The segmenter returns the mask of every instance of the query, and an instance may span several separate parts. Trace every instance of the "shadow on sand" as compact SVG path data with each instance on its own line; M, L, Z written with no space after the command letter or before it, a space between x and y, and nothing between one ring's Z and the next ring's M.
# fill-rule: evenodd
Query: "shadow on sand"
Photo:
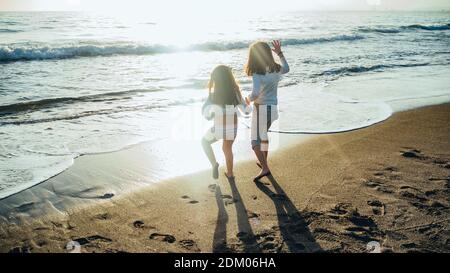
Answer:
M251 226L245 205L238 190L234 179L228 179L232 195L231 196L223 195L218 185L216 188L216 200L218 207L218 218L213 240L213 252L234 252L257 253L261 251ZM238 230L237 237L239 242L236 244L227 245L227 239L226 225L228 221L228 215L225 208L224 199L229 204L234 204L236 210Z
M222 194L220 186L216 185L215 190L215 196L218 208L218 213L216 226L213 237L213 243L212 252L217 253L230 252L227 245L227 231L228 215L222 198Z
M270 175L269 179L274 189L274 192L267 186L262 183L256 183L256 186L272 200L275 206L278 219L278 226L273 227L271 232L276 236L278 228L281 237L277 244L274 242L270 242L271 245L277 245L270 249L264 248L265 232L255 235L252 228L247 210L239 192L234 179L228 179L232 196L223 195L219 186L215 187L215 195L218 208L218 215L216 227L213 240L213 252L240 252L251 253L266 252L263 250L270 250L270 252L318 252L322 250L313 237L304 218L274 178ZM234 203L237 217L238 232L236 235L239 243L227 244L227 231L228 215L224 204Z
M267 176L275 191L273 191L267 186L260 182L256 183L256 186L272 200L275 206L278 219L278 226L283 240L287 248L288 249L283 248L282 251L291 252L318 252L323 251L312 235L304 218L278 183L273 176Z

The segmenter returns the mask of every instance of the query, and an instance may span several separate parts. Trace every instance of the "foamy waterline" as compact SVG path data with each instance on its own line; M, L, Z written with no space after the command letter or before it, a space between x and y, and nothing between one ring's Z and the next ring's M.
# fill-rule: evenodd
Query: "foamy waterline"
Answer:
M196 51L224 51L240 49L246 49L252 41L238 41L234 42L209 42L182 47L169 45L141 45L134 43L129 43L119 42L107 44L94 44L76 43L72 42L67 45L32 45L28 46L18 45L14 45L0 46L0 62L41 60L62 59L81 57L93 57L119 55L143 55ZM352 41L364 39L364 36L354 35L335 35L337 36L298 39L282 39L283 44L291 46L342 41Z
M285 95L300 87L293 86L280 89L282 107L280 112L280 121L274 125L272 132L304 134L315 134L334 133L363 128L379 122L389 117L391 113L389 108L386 104L380 103L376 104L360 103L353 101L348 106L349 99L342 97L304 89L297 92L298 98L294 96L294 100L285 100ZM24 151L27 156L32 156L36 158L37 162L49 162L51 163L23 170L31 174L32 178L10 187L0 192L0 199L3 199L46 181L51 178L69 168L77 157L83 155L95 154L112 152L121 150L136 144L152 141L151 137L140 136L135 141L124 144L117 143L108 148L108 146L103 149L97 146L95 150L73 150L71 149L64 151L59 148L53 151ZM325 122L321 125L317 123L309 125L314 127L318 127L322 126L322 130L313 130L311 126L308 130L304 130L302 119L295 118L295 116L305 117L309 110L306 108L298 108L293 101L299 101L299 98L306 105L318 100L324 105L335 105L335 113L341 113L346 110L350 114L359 112L362 115L357 119L350 120L350 122L362 122L359 124L349 124L340 116L336 116L331 112L329 116L334 116L335 118L344 122L334 122L336 127ZM362 112L369 104L373 109L369 114ZM291 128L284 128L287 123L290 126L299 126L297 130ZM11 156L11 160L23 161L23 158ZM43 123L41 128L45 128L45 124L52 124L50 123ZM166 126L170 127L173 122L169 122ZM161 117L168 114L160 113ZM18 127L23 126L32 126L25 124ZM84 127L81 123L80 130ZM16 125L4 125L7 126L18 126ZM303 111L298 112L299 109Z

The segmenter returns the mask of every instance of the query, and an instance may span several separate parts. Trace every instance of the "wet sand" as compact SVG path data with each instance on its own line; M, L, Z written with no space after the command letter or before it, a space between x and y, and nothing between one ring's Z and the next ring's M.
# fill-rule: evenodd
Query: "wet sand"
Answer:
M17 221L9 221L7 216L0 223L0 252L67 252L66 244L73 240L81 245L81 252L352 252L366 252L368 245L385 252L450 252L450 103L395 114L389 120L371 127L347 133L318 136L297 145L270 155L273 177L262 179L260 183L254 184L251 179L259 171L253 160L236 164L236 181L229 181L222 176L216 181L210 177L210 172L202 172L176 178L150 186L144 186L136 191L116 196L114 192L94 189L85 193L85 200L96 200L90 205L63 211L57 208L58 203L44 202L35 209L48 209L48 215L37 217L17 217ZM142 172L130 173L128 179L135 181L145 179L148 162L140 160L143 152L138 148L111 154L87 156L61 175L70 183L70 178L83 177L98 180L127 172L128 166L141 167ZM88 167L96 166L96 172L82 173ZM63 189L46 189L50 192L63 192ZM27 202L17 204L27 210Z

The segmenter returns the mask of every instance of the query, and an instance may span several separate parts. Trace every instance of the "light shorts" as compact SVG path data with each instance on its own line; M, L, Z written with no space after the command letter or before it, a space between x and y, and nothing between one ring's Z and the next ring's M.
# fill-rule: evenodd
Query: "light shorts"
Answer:
M278 109L277 105L261 105L255 104L253 108L252 118L251 125L251 140L252 148L257 146L261 146L261 150L266 151L268 147L262 147L261 142L267 143L268 139L268 131L273 122L277 120L279 116L278 115Z
M213 143L221 139L228 140L233 140L236 138L237 134L237 125L235 128L224 130L221 127L217 130L214 126L209 129L208 129L203 137L203 139L209 143Z
M237 135L238 125L238 116L233 112L228 115L216 115L214 119L214 126L209 129L204 135L203 139L210 143L216 142L221 139L228 140L235 140Z

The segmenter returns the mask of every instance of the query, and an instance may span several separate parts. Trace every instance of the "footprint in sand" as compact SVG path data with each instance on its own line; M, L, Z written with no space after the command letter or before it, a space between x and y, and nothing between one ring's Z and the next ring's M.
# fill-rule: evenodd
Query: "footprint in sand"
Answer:
M214 193L215 191L216 193L217 185L218 184L210 184L208 187L209 191Z
M55 228L60 229L64 229L71 230L77 228L69 222L60 222L50 221L50 222L53 226Z
M402 247L408 249L412 249L417 247L417 244L413 242L406 242L408 243L404 243L400 245Z
M197 245L195 241L194 240L186 239L184 240L182 240L179 242L180 246L191 251L194 251L199 252L200 250Z
M392 172L398 172L398 168L394 166L389 166L384 169L384 170Z
M133 222L133 226L136 228L144 228L144 222L140 220L137 220Z
M449 160L448 156L444 155L428 156L423 154L420 150L408 148L405 147L406 151L400 151L401 155L406 158L415 159L421 160L426 162L427 163L437 165L444 168L450 169L450 163L447 161Z
M109 199L115 196L113 193L105 193L104 195L97 197L100 199Z
M163 241L161 242L173 243L177 240L176 239L173 235L167 234L156 233L152 233L149 237L149 239Z
M19 247L15 247L10 249L9 252L10 253L31 253L31 251L33 248L29 246L21 246Z
M137 229L157 229L153 226L145 225L144 221L140 220L135 220L133 223L133 227Z
M360 226L367 227L373 227L377 226L373 219L370 217L361 215L356 211L355 210L348 218L348 220L357 226L362 227Z
M191 200L187 202L190 204L195 204L200 202L196 200L195 200ZM181 195L181 198L186 200L191 198L187 195L183 195L182 197Z
M247 211L248 218L259 218L259 214L255 213L256 212Z
M382 202L378 200L371 200L367 201L367 204L372 207L372 210L375 215L385 215L385 204Z
M43 247L47 245L48 244L47 241L43 240L38 240L36 243L37 246L39 247Z
M372 240L374 236L378 235L378 230L377 225L373 219L369 216L361 215L358 211L352 204L348 203L337 203L334 208L329 211L329 213L325 214L326 218L339 219L339 223L345 226L345 230L344 234L350 238L360 241L368 241Z
M406 151L401 151L401 155L404 157L408 158L412 158L423 159L424 157L421 153L421 151L416 149L410 149Z
M381 179L377 178L372 179L364 180L363 181L363 185L365 185L367 187L373 188L378 191L383 193L387 193L389 194L394 192L392 186L386 185L384 183Z
M406 187L408 188L402 187L400 191L399 190L399 195L404 198L410 200L408 201L413 201L424 202L428 200L420 191L411 187Z
M427 180L432 181L438 181L436 182L445 181L450 182L450 176L447 177L445 178L446 177L442 178L435 177L431 177Z
M438 195L440 191L438 189L434 189L432 190L426 191L425 194L428 198L429 197L433 196Z
M410 204L418 209L423 211L427 214L437 215L441 215L443 211L448 209L449 207L437 201L428 199L428 197L432 196L438 192L436 190L423 193L423 192L413 187L406 186L402 186L398 193L401 198L407 200Z
M39 231L48 230L51 228L43 226L41 227L37 227L33 229L35 231Z
M400 174L395 167L388 167L383 170L380 171L376 171L373 175L379 179L385 179L387 178L391 180L397 180L401 179L401 176L398 174Z
M88 244L88 243L96 241L105 242L112 242L112 240L110 238L104 237L100 235L92 235L92 236L77 238L72 241L74 241L78 242L81 246L84 245Z
M95 219L102 220L107 220L111 219L111 215L107 213L101 213L103 214L99 214L94 217Z
M255 236L246 232L241 231L236 234L236 237L240 240L244 242L249 242L255 239Z
M402 233L397 231L386 231L386 235L388 239L391 239L396 241L400 241L408 239L408 237Z
M372 188L375 188L381 185L382 183L378 181L372 180L368 179L370 180L364 180L363 183L365 186Z

